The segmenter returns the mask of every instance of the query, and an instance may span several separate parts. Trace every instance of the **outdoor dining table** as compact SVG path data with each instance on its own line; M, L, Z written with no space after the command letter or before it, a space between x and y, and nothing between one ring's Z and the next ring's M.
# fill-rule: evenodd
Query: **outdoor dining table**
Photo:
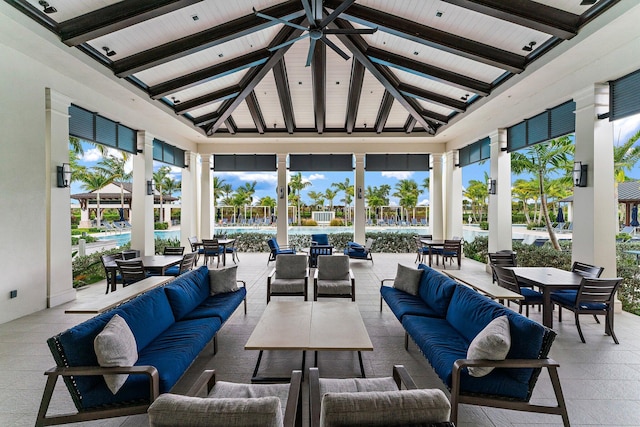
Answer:
M420 239L420 241L423 245L428 247L429 251L428 256L429 254L429 267L433 266L432 265L432 262L433 248L438 247L444 247L444 240L421 239Z
M506 267L504 268L513 270L519 282L526 285L538 287L541 291L543 295L543 306L542 310L543 316L543 325L550 328L553 328L553 308L550 297L552 292L565 289L579 289L583 276L577 273L551 267Z
M223 266L226 266L226 247L234 244L236 240L237 239L217 239L217 241L222 250L222 258ZM202 241L200 241L192 244L198 248L203 246Z
M142 260L143 266L146 271L164 276L167 268L181 263L183 256L179 255L154 255L152 256L142 256L137 258L133 258L126 261ZM116 261L115 260L105 263L105 268L109 271L111 279L111 291L116 291L116 283L115 278L118 267Z

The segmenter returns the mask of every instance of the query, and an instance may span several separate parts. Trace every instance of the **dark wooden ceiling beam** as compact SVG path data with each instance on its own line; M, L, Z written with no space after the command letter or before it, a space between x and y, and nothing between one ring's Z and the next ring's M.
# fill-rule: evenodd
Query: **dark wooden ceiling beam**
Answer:
M539 31L563 39L570 39L577 34L579 26L580 16L540 3L528 0L442 0L448 3L486 15Z
M392 107L394 101L394 97L388 92L390 91L385 90L379 109L376 120L374 126L375 131L379 134L383 131Z
M416 121L414 117L410 115L409 115L403 127L405 133L410 134L413 130L416 124Z
M232 135L236 133L238 130L237 126L232 116L230 116L224 121L226 129L232 134Z
M233 112L237 107L255 88L268 72L280 61L291 46L289 45L276 50L267 61L250 72L249 78L244 78L241 84L242 90L232 101L219 110L220 115L213 123L204 129L207 135L211 135L215 133L221 125ZM284 26L270 43L270 47L276 46L284 42L298 37L302 34L302 30ZM307 25L306 18L301 25Z
M266 127L263 115L261 111L257 97L255 91L251 91L245 99L248 108L251 115L252 119L259 134L264 134Z
M466 111L467 104L463 101L455 99L410 85L401 83L398 88L401 92L407 96L424 100L428 102L452 109L459 112L463 112Z
M475 93L481 96L486 96L490 94L491 90L491 84L440 68L407 58L403 56L382 50L377 48L369 47L366 52L367 55L373 62L404 71L408 73L453 86Z
M127 0L129 1L118 2L60 23L59 32L61 40L69 46L75 46L91 40L145 21L180 9L202 1L203 0Z
M178 39L116 61L112 65L114 73L119 77L124 77L198 52L245 36L255 32L263 30L278 23L259 18L252 13L201 32ZM298 0L291 0L281 4L261 10L261 13L289 21L301 17L304 13Z
M321 42L316 43L311 65L312 69L312 85L315 125L318 133L322 134L325 128L326 114L326 45Z
M360 100L363 84L365 69L361 62L356 59L352 60L352 67L350 79L350 83L348 95L345 128L348 134L353 132L355 127Z
M254 67L264 63L269 59L270 53L266 48L237 58L196 71L174 79L153 86L148 89L149 96L154 99L158 99L170 94L222 77L232 74L245 69Z
M183 101L175 105L174 109L177 114L183 114L191 110L213 104L233 97L237 95L241 88L237 85L227 88L186 101Z
M435 135L436 128L423 117L413 104L408 101L392 82L388 79L388 73L385 73L381 66L372 62L365 53L367 46L361 36L355 35L337 35L343 44L353 55L355 60L358 60L385 88L389 92L426 130L431 129ZM351 24L341 19L335 19L327 28L346 29L354 28Z
M295 129L295 120L289 83L286 70L286 66L284 60L280 60L273 68L273 74L284 120L285 126L289 134L293 133Z
M363 25L376 27L381 31L434 48L490 65L518 74L524 70L526 57L469 39L429 27L389 13L360 5L354 4L341 15L344 18ZM339 6L341 0L325 0L325 6L334 9Z

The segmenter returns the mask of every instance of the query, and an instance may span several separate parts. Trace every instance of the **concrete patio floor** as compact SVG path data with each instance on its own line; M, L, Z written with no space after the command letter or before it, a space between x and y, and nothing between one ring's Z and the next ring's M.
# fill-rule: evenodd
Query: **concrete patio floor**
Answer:
M589 425L640 426L640 317L625 312L616 314L615 329L620 345L604 334L604 324L599 325L588 315L581 319L587 344L581 344L572 315L566 312L562 324L554 316L554 329L558 334L549 355L561 364L559 372L572 426ZM0 426L33 426L45 383L43 372L55 364L46 343L46 339L92 316L64 313L65 309L82 300L98 298L104 293L105 282L77 291L77 301L43 311L0 325ZM352 260L351 265L356 278L357 303L374 346L374 352L362 352L367 376L390 376L393 364L404 364L419 386L446 389L415 345L411 342L408 352L403 349L404 330L388 308L379 311L379 288L381 278L394 278L397 264L414 265L415 254L384 254L374 253L374 263ZM241 253L237 278L246 281L248 293L248 314L244 315L241 309L237 310L218 334L219 352L213 357L211 345L206 347L174 389L176 393L184 392L204 369L215 369L219 380L249 382L257 357L257 351L245 351L243 347L266 306L266 277L273 265L266 266L267 253ZM459 426L502 426L561 425L561 417L481 407L461 405ZM320 376L331 377L356 376L359 372L357 354L348 352L319 354ZM260 369L275 373L299 369L300 352L266 352ZM77 424L91 426L148 426L146 414ZM548 375L543 371L535 390L532 402L552 405L555 401ZM59 381L49 413L73 412L74 408L66 388ZM463 258L462 269L478 269L481 264ZM308 425L307 383L304 383L304 421ZM540 323L541 315L534 307L530 317ZM312 363L312 354L307 354L307 367Z

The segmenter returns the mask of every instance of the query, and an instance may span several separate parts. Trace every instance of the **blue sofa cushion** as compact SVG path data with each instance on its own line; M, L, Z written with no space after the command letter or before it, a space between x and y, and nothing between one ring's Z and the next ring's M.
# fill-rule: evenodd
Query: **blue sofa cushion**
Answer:
M182 275L164 287L167 297L171 305L176 320L180 320L193 310L207 298L210 292L208 270L207 266L202 267Z
M419 296L415 296L395 288L388 286L382 286L380 291L383 298L398 320L402 321L403 316L410 314L411 315L434 317L442 317L429 306L425 304Z
M459 359L466 359L469 342L461 335L444 319L408 315L403 318L402 325L419 347L443 382L450 388L452 384L452 374L454 362ZM526 379L512 376L509 369L495 369L489 374L479 378L470 376L466 368L461 371L461 389L468 393L477 393L498 395L511 397L517 399L525 400L528 395L529 378L532 370L528 369L529 374Z
M456 287L456 282L439 272L421 263L417 268L424 270L419 286L418 294L425 303L431 307L438 317L445 318L450 300Z
M368 256L367 252L366 252L363 247L363 250L359 250L358 248L347 248L342 252L346 255L352 258L361 258L366 259Z
M242 302L246 295L246 289L243 287L239 287L237 291L233 292L223 293L207 297L202 303L184 317L183 320L215 317L220 319L223 324L233 313Z
M464 286L457 286L451 299L447 313L446 319L453 328L468 342L472 341L475 336L490 322L495 318L504 315L508 316L510 324L511 346L507 359L536 359L540 356L545 329L542 325L515 312ZM520 382L527 383L531 377L533 369L503 369Z
M165 393L169 391L203 348L213 337L220 328L221 324L218 318L178 322L173 325L155 341L141 352L135 365L140 366L152 365L158 370L160 382L160 392ZM84 409L132 401L140 401L142 396L149 396L149 381L145 375L130 375L121 389L114 395L106 386L102 377L76 377L76 381L86 378L97 378L90 390L90 393L83 393L82 405Z
M156 288L128 302L115 310L127 323L136 339L138 353L174 323L175 319L167 298L162 288Z
M312 243L320 245L329 245L328 235L326 234L312 234L311 237Z

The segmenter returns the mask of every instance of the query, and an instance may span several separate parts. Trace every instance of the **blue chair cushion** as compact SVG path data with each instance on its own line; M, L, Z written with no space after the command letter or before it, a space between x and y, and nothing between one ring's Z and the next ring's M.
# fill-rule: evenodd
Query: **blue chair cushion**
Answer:
M347 245L347 249L352 252L365 252L365 247L355 242L348 242Z
M451 387L453 364L457 359L466 359L469 342L444 319L420 316L406 315L402 321L402 325L419 347L430 363L437 374L447 386ZM498 395L511 397L517 399L526 399L528 395L529 380L532 370L530 369L517 371L528 371L528 375L513 376L513 369L495 369L489 374L480 378L470 376L466 368L461 371L461 388L466 392Z
M415 296L395 288L388 286L382 286L380 290L382 296L389 307L397 318L401 321L404 315L412 315L432 317L442 317L422 300L419 296Z
M555 292L551 294L551 300L562 304L566 306L574 306L576 302L577 291L570 291L568 292ZM608 304L602 303L584 303L580 305L580 309L591 310L606 310Z
M423 264L419 264L418 269L424 270L419 285L418 294L423 301L437 313L437 317L446 317L450 299L456 287L456 282L439 272Z
M366 251L354 250L349 249L345 249L343 253L351 258L361 258L366 259L368 255Z
M296 253L294 249L282 249L277 251L277 254L294 254Z
M175 280L166 285L164 289L176 319L180 320L192 311L208 297L210 293L208 273L208 268L203 266L180 276Z
M165 275L172 276L178 276L180 272L180 265L177 265L170 267L165 270Z
M521 293L524 297L524 301L528 303L534 303L538 302L542 303L543 299L543 297L541 293L534 290L530 288L523 287L519 289Z
M311 237L312 242L319 245L329 245L328 235L326 234L312 234Z
M202 303L184 317L184 320L217 317L223 323L228 319L246 296L246 289L243 287L239 287L237 291L217 294L206 298Z

